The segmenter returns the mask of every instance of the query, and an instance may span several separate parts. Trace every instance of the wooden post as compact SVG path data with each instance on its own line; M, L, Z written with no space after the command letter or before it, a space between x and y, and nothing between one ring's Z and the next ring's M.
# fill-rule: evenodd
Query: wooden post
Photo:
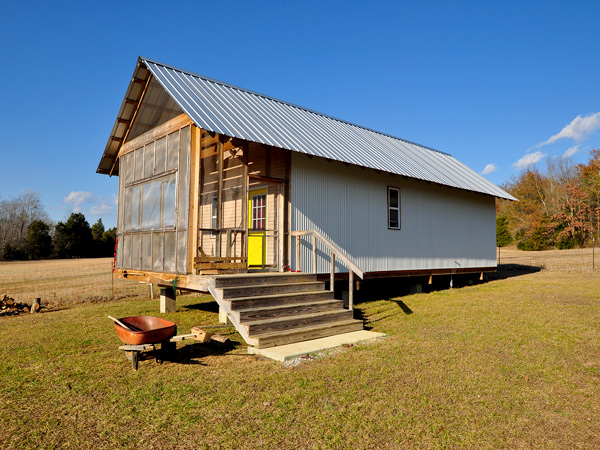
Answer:
M231 229L227 229L226 234L226 256L229 257L231 256Z
M160 313L165 313L176 312L176 297L173 289L169 287L170 288L161 288L160 295Z
M296 258L296 270L299 271L300 271L300 253L301 241L300 243L301 236L299 235L296 236L297 241Z
M331 258L330 277L330 291L334 293L335 273L335 253L331 251Z
M243 176L242 215L243 226L244 232L244 236L242 240L242 249L241 256L248 258L248 232L249 228L248 217L250 213L248 210L249 198L248 199L249 191L248 169L249 153L249 146L248 142L243 142Z
M222 218L223 207L222 203L223 199L223 145L221 141L219 136L216 143L217 148L218 168L218 201L217 212L217 229L218 227L217 237L218 241L216 251L216 256L222 256L222 235L221 231L223 226L223 216Z
M349 273L349 292L348 296L349 304L349 310L353 312L353 295L354 287L353 278L354 274L350 268Z
M312 235L312 259L313 269L313 273L317 274L317 260L316 255L317 257L316 244L316 236L314 235Z

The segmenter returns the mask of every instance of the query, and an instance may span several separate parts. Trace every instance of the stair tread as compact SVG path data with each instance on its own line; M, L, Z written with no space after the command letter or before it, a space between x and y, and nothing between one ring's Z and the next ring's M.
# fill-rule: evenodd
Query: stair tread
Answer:
M284 336L296 334L304 333L308 332L312 330L319 330L325 328L333 328L337 326L349 325L354 323L359 324L359 322L362 328L363 324L362 320L349 318L344 320L331 323L320 324L314 325L310 325L299 327L289 330L272 331L260 334L253 335L252 338L258 340L271 337Z
M342 304L342 300L332 299L325 300L316 300L309 303L305 302L293 303L284 303L277 305L271 306L267 306L249 307L237 309L234 311L239 313L254 312L260 313L261 312L276 311L280 309L291 309L295 307L305 307L311 305L324 305L329 304L333 305ZM320 293L323 291L316 291Z
M259 286L253 285L238 285L234 286L222 287L216 289L221 289L225 291L228 290L243 289L270 288L294 285L292 286L305 285L309 285L318 283L324 285L324 282L316 281L307 281L296 283L282 283L263 285Z
M312 276L316 276L315 274L303 272L283 272L269 273L261 272L259 273L236 274L220 275L214 278L217 280L222 279L249 278L266 278L289 277Z
M332 291L320 290L315 290L313 291L297 292L274 294L262 295L258 296L242 297L236 297L228 299L223 299L226 301L237 302L249 300L267 299L271 298L288 297L308 295L313 295L327 293Z
M281 317L275 317L271 318L248 321L242 321L243 325L249 326L274 323L289 321L293 321L313 318L322 316L333 315L348 315L349 310L343 309L338 309L340 310L324 311L293 315L288 315Z

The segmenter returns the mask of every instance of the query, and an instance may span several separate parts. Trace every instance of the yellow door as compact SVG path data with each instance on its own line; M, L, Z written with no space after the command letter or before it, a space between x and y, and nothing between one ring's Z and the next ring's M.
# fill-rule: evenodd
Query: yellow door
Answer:
M248 217L248 267L263 267L266 263L266 240L267 218L267 188L261 188L249 192Z

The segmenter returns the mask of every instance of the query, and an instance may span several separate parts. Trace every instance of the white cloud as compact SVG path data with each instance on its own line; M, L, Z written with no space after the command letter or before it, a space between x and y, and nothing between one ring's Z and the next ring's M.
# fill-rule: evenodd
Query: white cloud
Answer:
M495 164L493 163L491 163L486 165L482 172L483 175L486 175L494 172L497 171L497 168Z
M71 191L68 196L63 199L64 203L71 205L71 212L81 212L87 215L88 213L94 215L102 216L109 215L113 215L116 207L116 195L113 195L109 200L102 196L94 196L91 192L85 191Z
M520 169L524 169L533 164L535 164L545 157L548 156L540 151L537 151L532 153L528 153L513 164L513 167Z
M581 146L577 145L567 149L562 156L564 158L568 158L579 152L580 148L579 147Z
M580 114L567 125L557 134L551 137L546 141L537 145L538 148L555 142L560 139L568 138L576 141L577 142L581 142L600 128L600 112L589 114L583 117Z
M104 215L108 214L112 212L114 208L114 204L110 202L106 201L103 201L98 204L91 207L90 210L91 214L96 215Z
M63 202L72 205L73 212L81 212L81 206L85 203L89 202L93 197L92 192L82 191L71 191L68 196L64 198Z

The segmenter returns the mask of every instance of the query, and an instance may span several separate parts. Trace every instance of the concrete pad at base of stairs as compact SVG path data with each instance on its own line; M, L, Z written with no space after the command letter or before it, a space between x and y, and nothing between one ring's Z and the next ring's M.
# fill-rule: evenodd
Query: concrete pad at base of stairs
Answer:
M253 347L248 347L248 354L255 354L279 361L285 361L293 359L309 354L345 345L352 344L377 338L387 336L383 333L374 332L363 330L327 337L301 342L262 349L258 349Z

